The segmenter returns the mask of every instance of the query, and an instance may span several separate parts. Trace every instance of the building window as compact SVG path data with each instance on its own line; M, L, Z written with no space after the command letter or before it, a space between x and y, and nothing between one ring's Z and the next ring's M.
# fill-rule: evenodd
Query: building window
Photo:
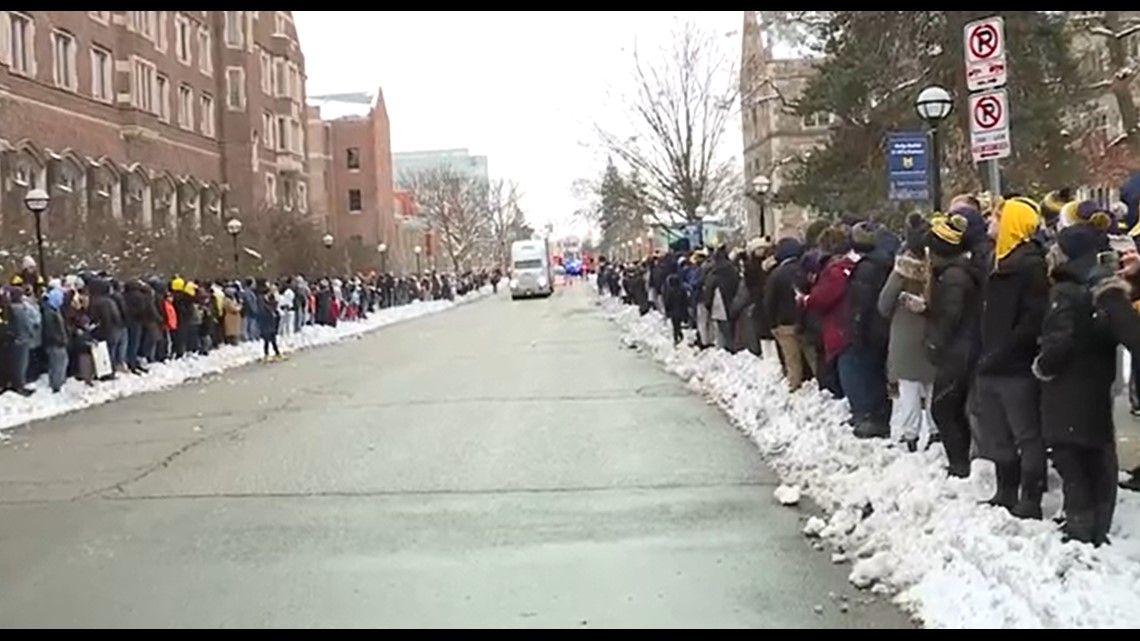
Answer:
M167 26L169 21L169 11L159 11L151 13L157 13L156 35L155 46L157 51L164 53L168 50L168 30Z
M158 30L158 12L154 11L131 11L129 25L131 30L140 35L150 40L154 41Z
M275 138L276 134L275 117L272 113L266 112L262 114L262 129L263 133L262 138L263 145L268 149L276 149L276 142Z
M176 15L174 24L175 26L175 34L176 56L179 62L188 65L192 64L192 25L187 17L180 15Z
M151 113L155 112L156 74L155 66L150 62L135 58L132 65L132 104L135 108Z
M112 54L107 50L93 46L91 53L91 66L92 70L91 89L92 96L97 100L109 103L113 101L113 71Z
M200 95L200 121L201 125L200 130L202 134L208 137L214 137L216 134L216 110L214 98L207 94Z
M11 72L19 75L32 76L36 75L35 60L34 31L34 23L30 17L20 13L10 12L10 22L11 28L9 41L10 45Z
M287 61L283 59L276 59L274 67L273 94L279 97L284 97L289 95L288 86Z
M169 78L158 73L155 77L155 105L156 113L162 122L170 122L171 118L170 97L170 83Z
M193 89L187 85L179 85L178 119L179 125L184 128L192 131L194 128L194 100Z
M286 21L284 13L280 11L275 11L275 28L274 35L278 35L283 36L287 35Z
M292 137L291 136L292 145L291 150L296 154L304 156L304 141L303 130L300 122L294 119L291 119Z
M266 173L265 178L266 200L272 207L278 204L277 185L277 179L275 174L271 173Z
M110 21L110 11L88 11L89 15L91 19L95 21L105 25L109 25Z
M282 151L287 150L291 148L290 139L290 131L287 118L283 116L278 116L276 120L276 149Z
M212 75L214 70L213 61L213 56L212 33L205 27L201 27L198 32L199 48L199 68L201 72L207 75Z
M54 31L52 35L53 57L53 79L56 86L74 91L78 89L77 58L77 46L75 36L62 31Z
M265 95L272 95L273 91L273 65L271 55L265 51L261 51L260 56L260 79L262 91Z
M229 109L237 111L244 110L246 103L245 78L245 72L244 68L238 67L227 67L226 72L227 96L227 105Z
M303 95L303 85L299 68L296 64L290 63L289 67L290 73L290 85L292 90L290 95L294 100L299 102L302 101Z
M308 209L308 191L306 183L298 183L297 188L297 207L300 212L307 213Z
M225 42L228 47L237 48L243 48L245 45L245 35L242 11L225 11L225 22L224 26L225 36Z
M817 112L803 117L803 127L806 129L821 129L829 127L834 121L834 117L830 114L826 112Z
M351 213L359 213L363 211L362 194L361 189L351 189L348 193L348 208Z

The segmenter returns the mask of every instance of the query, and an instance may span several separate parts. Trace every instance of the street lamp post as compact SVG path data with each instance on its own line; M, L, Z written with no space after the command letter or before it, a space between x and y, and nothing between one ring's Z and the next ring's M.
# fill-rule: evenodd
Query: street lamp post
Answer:
M759 175L753 179L752 184L753 189L756 196L756 201L759 207L759 224L760 235L763 239L768 237L767 220L766 208L768 195L771 190L772 184L771 180L767 176Z
M695 224L697 226L696 241L696 247L694 249L702 247L705 245L704 231L704 220L708 217L709 213L708 207L704 205L701 205L696 208L695 213L697 217Z
M931 142L930 181L931 200L933 211L940 211L942 207L942 195L941 172L942 153L939 127L942 121L949 117L953 109L953 99L951 95L946 89L936 85L927 87L920 92L915 103L915 107L918 114L927 125Z
M327 233L321 239L323 245L329 253L328 255L331 256L331 251L335 243L335 238L331 234ZM326 268L331 270L332 266L332 262L329 258L329 266Z
M231 236L232 242L234 269L234 278L241 278L240 269L240 255L238 242L238 238L243 230L243 224L238 218L231 218L226 225L226 231Z
M377 248L377 252L379 253L380 257L380 270L382 274L387 273L387 258L388 246L384 243L380 243Z
M413 252L415 256L416 260L416 270L417 276L422 274L422 258L423 248L418 245L413 248Z
M43 215L49 207L51 200L50 196L44 189L32 189L26 193L24 200L25 207L34 215L35 225L39 273L46 279L48 272L45 260L44 242L42 220Z

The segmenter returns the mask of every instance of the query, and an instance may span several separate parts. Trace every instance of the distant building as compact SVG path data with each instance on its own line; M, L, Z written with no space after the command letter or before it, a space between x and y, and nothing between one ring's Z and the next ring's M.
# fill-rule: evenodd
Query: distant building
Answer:
M310 166L310 180L325 196L318 205L327 230L336 240L354 270L386 269L391 270L410 265L412 247L405 246L396 210L397 200L394 190L389 120L382 92L378 91L374 102L366 115L322 120L319 108L309 106Z
M777 59L766 41L753 11L744 11L740 88L742 99L742 123L745 184L750 188L756 176L767 176L771 181L770 201L788 181L790 173L801 160L814 149L826 142L834 118L828 114L816 114L801 118L789 106L799 98L816 72L812 61L804 58ZM763 227L766 234L775 236L801 229L809 214L805 208L792 204L770 204L765 207L765 222L760 224L760 205L750 200L747 206L747 233L751 236L758 235Z
M411 175L421 171L445 169L458 174L480 179L489 182L488 160L487 156L471 155L468 149L452 149L446 150L403 152L394 154L393 159L397 184L405 184Z

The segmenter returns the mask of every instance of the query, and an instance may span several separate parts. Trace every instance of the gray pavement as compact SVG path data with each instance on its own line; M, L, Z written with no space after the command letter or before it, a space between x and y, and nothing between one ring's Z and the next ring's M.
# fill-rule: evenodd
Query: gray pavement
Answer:
M512 303L501 297L381 331L357 341L297 355L286 363L250 367L166 393L140 396L33 426L0 450L0 627L718 627L907 627L908 620L887 603L863 604L825 553L813 551L799 535L803 513L774 505L775 478L748 443L713 409L651 363L618 345L615 331L594 310L581 286L547 301ZM849 595L851 611L843 613L834 595Z

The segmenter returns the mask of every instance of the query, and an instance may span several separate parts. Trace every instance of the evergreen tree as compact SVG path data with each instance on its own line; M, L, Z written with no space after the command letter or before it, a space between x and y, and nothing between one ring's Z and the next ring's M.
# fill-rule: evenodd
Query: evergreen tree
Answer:
M826 145L806 159L795 174L785 196L823 212L873 214L896 211L887 201L885 138L892 131L921 130L924 126L915 112L914 101L922 87L935 84L945 87L956 97L955 112L943 126L945 192L983 187L970 155L963 29L968 22L996 13L984 11L833 11L829 12L764 12L769 25L782 26L781 33L804 33L801 43L814 48L821 57L817 75L790 108L802 115L828 112L837 116L833 134ZM1007 187L1023 193L1036 193L1078 180L1082 171L1079 155L1071 153L1069 135L1062 117L1086 95L1077 77L1063 16L1053 12L1003 10L1009 62L1013 157L1002 163Z

